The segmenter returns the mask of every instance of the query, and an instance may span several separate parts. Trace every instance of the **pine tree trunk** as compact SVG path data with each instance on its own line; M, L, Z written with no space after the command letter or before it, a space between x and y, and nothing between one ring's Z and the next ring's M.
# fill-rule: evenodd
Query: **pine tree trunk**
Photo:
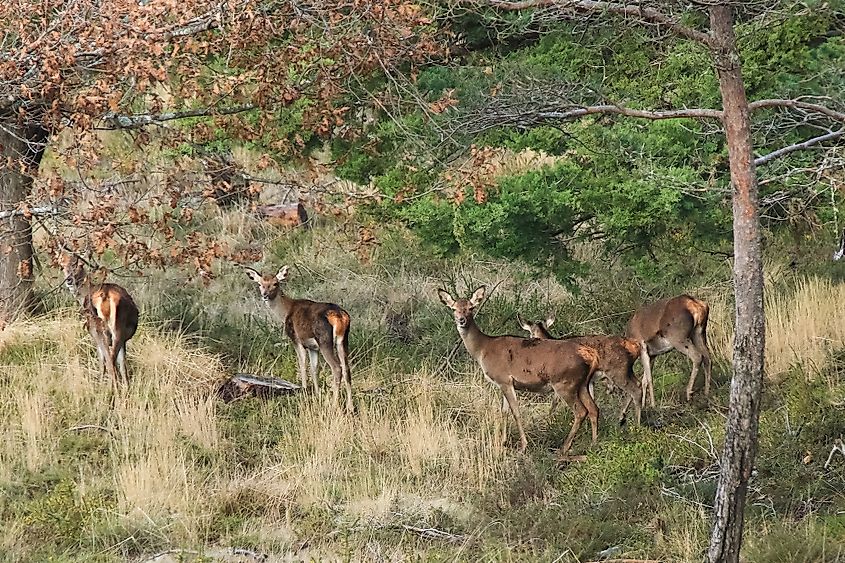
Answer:
M756 454L765 344L761 245L758 210L758 187L753 155L749 109L733 27L732 9L728 6L715 6L710 9L711 29L714 41L714 57L718 74L724 111L723 121L728 147L733 194L734 278L736 311L733 369L725 443L714 507L714 521L708 556L709 562L738 562L742 538L744 509L748 484Z
M30 220L19 213L0 219L0 328L33 306L32 233ZM6 121L0 129L0 212L15 212L31 193L33 177L39 165L47 139L47 131L37 125L20 126Z

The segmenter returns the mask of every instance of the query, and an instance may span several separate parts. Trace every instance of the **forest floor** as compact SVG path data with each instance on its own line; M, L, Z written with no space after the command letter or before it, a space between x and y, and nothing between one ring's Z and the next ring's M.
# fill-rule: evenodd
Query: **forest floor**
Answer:
M521 456L515 425L500 414L500 398L462 348L449 312L437 300L436 289L443 286L467 295L476 285L487 284L492 295L479 314L480 327L491 334L520 334L514 315L542 318L552 310L562 333L619 333L636 304L665 294L668 289L632 287L600 261L577 295L514 264L471 258L444 260L430 256L401 228L376 232L380 244L362 250L342 225L329 223L310 230L285 231L266 227L245 211L210 211L206 228L228 242L264 248L264 270L291 264L290 295L339 302L352 314L351 346L356 415L335 410L327 393L222 402L214 392L234 371L296 379L295 354L249 280L236 266L224 265L208 287L170 271L114 280L128 288L142 309L141 328L129 344L130 388L112 407L109 383L101 378L94 348L56 272L44 271L39 282L49 313L13 324L0 334L0 419L5 429L0 444L0 561L118 561L215 560L237 548L279 560L482 560L595 561L600 555L666 561L700 561L706 547L729 392L732 307L728 264L685 290L711 303L710 344L715 358L713 392L705 399L699 381L692 404L682 400L689 364L677 353L658 359L655 371L657 407L644 409L642 426L617 427L614 416L620 398L597 388L602 417L598 444L591 448L586 428L575 439L574 453L586 454L586 462L560 464L554 455L569 428L572 414L563 408L549 416L549 396L520 395L530 443ZM845 285L821 277L799 275L773 262L767 264L767 368L757 461L748 496L744 561L845 561L845 458L838 456L824 467L834 441L845 429Z

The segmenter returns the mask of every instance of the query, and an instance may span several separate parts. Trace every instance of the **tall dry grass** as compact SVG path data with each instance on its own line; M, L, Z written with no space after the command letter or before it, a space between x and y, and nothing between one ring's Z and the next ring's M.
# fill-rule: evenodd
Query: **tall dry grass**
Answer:
M108 452L92 466L82 465L71 478L82 501L108 490L117 500L104 517L111 529L142 530L169 543L202 544L212 518L225 504L260 497L264 511L249 533L270 534L274 541L292 541L291 531L282 521L291 510L330 506L347 522L369 522L374 528L391 526L397 521L422 521L438 511L468 519L469 509L460 499L469 491L482 491L499 483L513 466L513 457L504 442L500 416L491 416L496 400L480 378L469 384L447 383L426 368L405 375L363 370L357 380L359 412L353 418L337 412L328 398L301 397L294 411L285 415L285 426L276 447L256 452L249 469L240 468L238 446L227 433L213 385L227 376L220 361L190 339L145 324L128 344L132 383L127 394L110 403L110 384L101 378L93 347L71 309L55 317L16 323L1 333L3 354L21 353L20 362L0 366L6 384L0 390L0 423L7 429L0 443L0 478L5 483L20 477L22 471L37 473L55 465L64 436L93 433L102 437ZM406 378L409 393L377 401L362 400L360 390L392 377ZM9 526L2 544L23 549L29 540L24 527ZM265 419L278 414L271 403L255 404L266 411ZM84 535L95 539L102 529L87 529ZM460 410L460 423L450 414Z
M818 374L824 367L832 352L845 348L845 285L813 276L799 279L789 288L778 287L773 279L767 286L765 301L766 327L766 377L776 380L782 378L794 368L798 368L810 378ZM726 295L722 294L710 297L711 313L708 335L710 345L717 357L728 363L732 357L733 339L733 304Z

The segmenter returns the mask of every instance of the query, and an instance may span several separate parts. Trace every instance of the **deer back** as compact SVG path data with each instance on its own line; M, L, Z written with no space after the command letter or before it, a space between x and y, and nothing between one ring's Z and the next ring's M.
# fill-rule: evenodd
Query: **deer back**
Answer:
M626 368L632 366L639 357L640 351L640 347L638 343L625 337L606 335L591 335L570 338L572 341L586 345L596 350L599 356L598 365L598 369L606 373L612 371L615 366L622 366Z
M647 341L659 335L669 338L675 335L685 337L691 332L694 327L706 325L709 314L709 307L703 302L688 295L683 295L661 300L645 306L638 310L629 321L627 333L630 338L639 341Z
M477 359L487 375L496 380L512 378L517 387L527 389L536 389L555 382L567 380L582 382L591 374L597 363L595 351L581 343L566 341L528 339L510 336L492 337Z
M92 287L84 297L82 305L84 314L98 319L113 332L120 331L128 339L132 337L137 329L139 314L137 306L132 298L124 288L116 284L105 283Z
M313 339L319 342L326 338L344 337L348 331L350 324L350 315L338 305L331 303L316 302L304 299L291 300L290 310L285 320L285 332L292 339L302 342Z

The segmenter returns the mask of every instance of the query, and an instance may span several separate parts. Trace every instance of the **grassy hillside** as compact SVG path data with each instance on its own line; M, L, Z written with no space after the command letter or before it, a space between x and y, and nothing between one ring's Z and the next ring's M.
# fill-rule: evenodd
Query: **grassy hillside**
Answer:
M656 370L657 409L645 409L643 427L618 429L612 419L619 399L598 391L603 415L598 446L590 450L587 431L580 433L573 449L587 453L587 462L558 466L553 455L568 430L571 413L560 410L548 417L548 397L522 395L530 443L527 455L518 455L516 426L499 414L499 397L461 347L448 311L436 300L436 287L496 286L478 318L483 330L516 334L515 310L531 317L555 310L561 330L583 332L619 331L632 310L647 294L601 267L582 282L583 292L574 296L551 279L536 279L512 264L474 260L441 261L428 257L407 233L396 230L378 232L381 245L356 256L354 234L333 223L307 232L286 232L265 228L243 212L212 212L207 228L266 248L265 269L291 263L290 294L339 301L352 313L353 378L358 414L350 417L335 411L326 399L304 396L222 403L213 395L217 384L233 371L273 374L295 381L295 355L241 270L227 265L207 288L168 272L123 281L142 306L142 326L128 347L133 380L127 396L110 406L109 384L100 378L94 348L64 293L49 293L50 313L12 325L0 334L0 417L6 430L0 445L1 551L5 560L133 560L171 548L204 551L230 546L250 548L279 558L351 560L502 560L587 561L606 548L620 546L618 556L676 561L699 561L706 544L728 393L731 308L727 266L712 272L707 285L684 287L712 303L710 339L715 358L713 397L682 402L689 364L677 354L659 359ZM835 459L827 471L822 466L845 421L845 319L833 304L845 302L845 286L817 277L800 277L774 264L769 269L769 359L757 471L751 482L746 555L748 561L845 561L845 459ZM45 272L44 289L58 286L58 275ZM430 527L452 535L434 538L419 531Z

